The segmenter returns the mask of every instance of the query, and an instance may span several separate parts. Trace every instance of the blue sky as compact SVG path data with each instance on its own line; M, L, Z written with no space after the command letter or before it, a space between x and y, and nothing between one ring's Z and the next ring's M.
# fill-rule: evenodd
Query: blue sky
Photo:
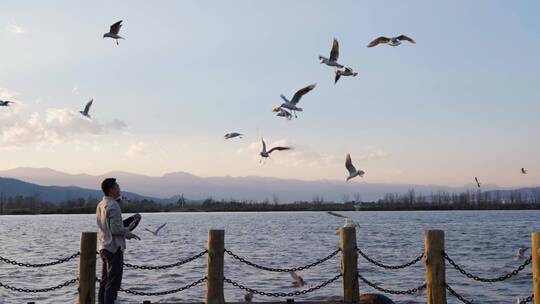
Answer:
M0 170L19 166L48 167L73 173L101 173L116 170L155 175L173 171L185 171L204 176L227 175L256 175L306 179L345 178L344 157L349 152L357 166L367 171L364 182L464 185L477 175L483 182L505 186L536 185L540 177L540 144L536 137L540 131L539 78L540 21L536 17L540 3L533 1L158 1L75 2L71 1L22 1L3 5L0 28L2 55L0 62L0 97L12 97L20 102L9 110L0 108L0 151L7 157ZM290 97L296 90L313 82L318 86L301 101L304 111L297 120L287 121L276 118L270 110L280 103L279 93ZM340 62L360 72L356 78L345 78L334 86L332 68L318 64L317 55L328 55L334 36L340 41ZM258 141L262 135L270 142L291 144L296 150L276 155L264 165L257 163ZM378 36L403 34L412 36L418 44L366 49L367 42ZM110 24L123 19L122 35L127 38L117 47L112 40L102 38ZM92 126L75 115L91 97L94 101ZM243 140L224 142L222 135L235 130L246 134ZM517 174L521 166L531 170L527 177Z

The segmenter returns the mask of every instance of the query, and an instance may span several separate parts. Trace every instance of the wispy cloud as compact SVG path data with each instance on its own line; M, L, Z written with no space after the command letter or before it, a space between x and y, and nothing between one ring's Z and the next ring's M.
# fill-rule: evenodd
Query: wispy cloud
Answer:
M14 23L16 22L10 22L7 27L8 31L14 34L24 34L25 32L25 30L20 26L16 24Z
M130 157L140 156L146 154L148 146L146 143L142 142L138 142L138 143L131 144L128 148L126 155Z

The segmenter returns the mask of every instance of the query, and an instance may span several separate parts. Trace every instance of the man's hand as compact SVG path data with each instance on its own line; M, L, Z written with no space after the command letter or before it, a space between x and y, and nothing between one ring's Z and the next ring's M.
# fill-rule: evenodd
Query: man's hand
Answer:
M126 233L126 238L128 239L132 239L141 240L140 237L139 237L136 235L130 232L127 235Z

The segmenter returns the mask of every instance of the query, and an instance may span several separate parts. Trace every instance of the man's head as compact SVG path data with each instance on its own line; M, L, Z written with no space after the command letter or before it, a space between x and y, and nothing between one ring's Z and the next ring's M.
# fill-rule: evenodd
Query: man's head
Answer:
M107 178L101 183L101 188L105 196L116 198L120 196L120 188L115 178Z

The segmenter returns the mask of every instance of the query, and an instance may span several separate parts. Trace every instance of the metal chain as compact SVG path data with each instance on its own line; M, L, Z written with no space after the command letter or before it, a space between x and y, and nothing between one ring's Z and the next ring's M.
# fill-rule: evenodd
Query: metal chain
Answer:
M16 292L27 293L41 293L50 292L70 285L73 284L79 280L77 278L65 282L56 286L45 288L39 289L35 289L19 288L12 286L4 284L0 282L0 287L11 290Z
M454 262L444 251L443 253L444 257L454 268L467 277L474 280L482 282L489 282L491 283L504 281L511 278L515 276L527 266L531 263L533 257L530 257L522 264L516 269L504 275L498 277L492 278L483 278L472 274L466 271L461 267Z
M416 294L420 291L426 288L426 284L425 283L415 288L407 290L392 290L383 288L372 282L371 282L359 274L358 273L358 277L365 283L373 288L385 293L397 295L411 295Z
M323 263L335 256L342 250L340 249L336 250L329 255L313 263L304 266L289 268L274 268L258 265L239 256L235 254L229 250L225 249L226 253L231 256L235 259L241 262L256 268L267 271L274 272L293 272L308 269Z
M387 265L377 261L371 258L361 250L362 249L357 248L358 253L365 259L371 263L379 267L387 269L401 269L409 267L419 262L424 257L424 253L423 253L411 261L404 264L398 265Z
M131 289L126 289L120 288L119 291L124 292L130 294L142 296L159 296L171 294L180 292L188 289L198 285L206 281L208 277L204 277L200 279L189 284L176 289L166 291L154 292L148 292L138 291ZM96 277L96 281L98 282L102 281Z
M56 261L45 263L39 263L35 264L29 263L19 262L5 258L1 256L0 257L0 261L6 263L22 267L37 268L51 266L64 263L69 261L79 256L81 252L78 252L70 256L60 259Z
M166 269L175 267L186 264L199 258L205 255L208 251L209 250L204 250L204 251L191 257L172 264L164 265L153 266L139 265L124 263L124 267L125 266L129 268L145 270L155 270Z
M452 295L458 299L463 303L468 304L474 304L472 300L470 301L466 299L451 288L448 284L444 283L444 284L446 288Z
M284 292L278 292L276 293L260 291L252 288L247 287L227 278L224 278L224 282L226 282L236 287L251 293L271 297L289 297L303 295L320 289L332 283L342 277L342 274L339 274L331 279L321 284L305 290L286 293Z
M532 302L534 298L534 294L533 294L528 297L520 301L519 304L524 304Z

